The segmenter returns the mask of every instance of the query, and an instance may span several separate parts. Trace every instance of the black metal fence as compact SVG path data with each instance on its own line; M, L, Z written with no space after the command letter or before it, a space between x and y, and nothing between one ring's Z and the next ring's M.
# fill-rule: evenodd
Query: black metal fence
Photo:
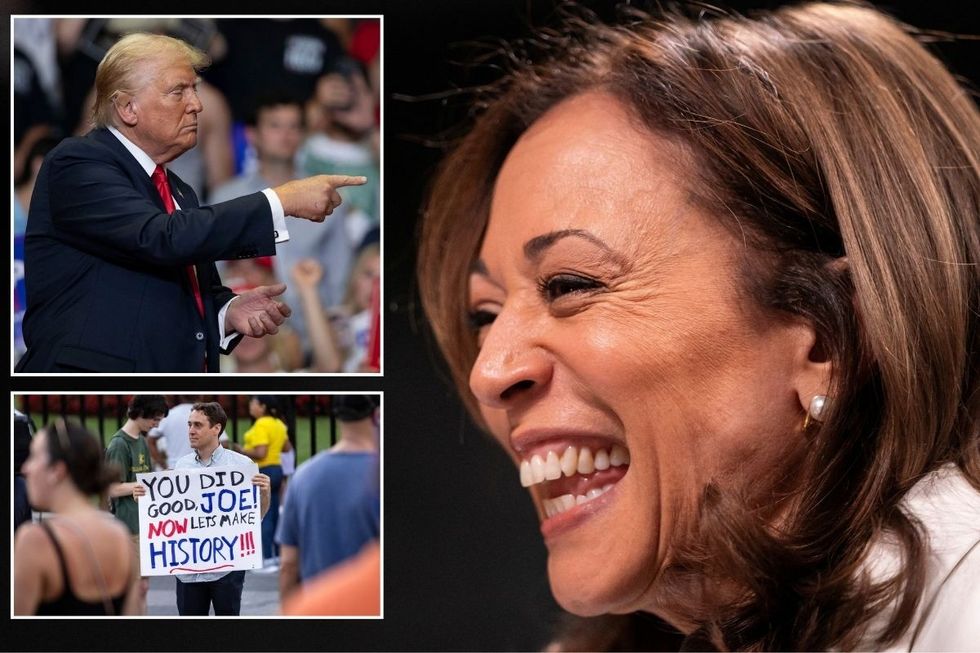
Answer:
M17 394L16 407L28 416L39 429L56 417L76 420L85 425L99 437L104 447L108 441L125 423L127 405L133 395L95 395ZM330 409L332 395L278 395L285 410L283 418L287 425L290 439L295 447L298 438L305 438L308 432L310 455L335 444L337 437L336 421ZM233 442L241 442L245 429L238 423L241 419L249 417L248 410L250 395L199 395L201 401L218 401L230 417L226 431ZM170 407L180 402L176 396L167 396ZM317 424L325 419L327 428Z

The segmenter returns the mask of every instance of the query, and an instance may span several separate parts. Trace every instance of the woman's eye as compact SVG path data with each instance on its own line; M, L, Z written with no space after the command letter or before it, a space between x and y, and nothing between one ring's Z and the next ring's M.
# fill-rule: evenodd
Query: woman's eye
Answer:
M543 279L539 282L539 288L543 296L549 301L554 301L566 295L590 292L601 288L604 284L594 279L573 274L564 273Z
M491 311L477 309L470 312L468 317L471 328L477 330L492 323L495 319L497 315Z

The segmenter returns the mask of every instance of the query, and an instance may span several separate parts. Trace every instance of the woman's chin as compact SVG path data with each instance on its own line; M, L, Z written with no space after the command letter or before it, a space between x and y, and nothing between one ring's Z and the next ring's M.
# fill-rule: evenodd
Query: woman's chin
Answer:
M566 568L565 561L556 560L549 556L549 581L554 598L561 607L568 612L583 617L589 617L607 614L620 614L632 612L642 608L641 595L645 589L637 585L638 579L651 577L644 575L630 575L624 574L612 564L605 565L605 569L590 569L587 563L568 562L575 568Z
M658 577L662 562L658 549L659 534L663 528L658 520L650 519L643 521L637 519L637 493L647 497L657 494L647 489L638 489L628 473L598 495L584 503L545 518L541 527L548 552L548 576L554 598L566 611L583 617L630 612L648 607L652 580Z
M610 613L612 611L603 607L607 604L604 601L598 600L594 597L584 596L581 591L576 591L570 588L570 591L566 592L552 582L552 592L557 603L566 611L572 614L582 617L592 617Z

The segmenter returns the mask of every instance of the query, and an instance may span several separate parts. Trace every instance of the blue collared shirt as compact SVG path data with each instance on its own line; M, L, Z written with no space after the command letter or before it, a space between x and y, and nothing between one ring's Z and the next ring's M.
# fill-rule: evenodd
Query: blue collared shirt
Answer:
M198 456L196 450L177 459L173 469L198 469L214 467L235 467L250 468L252 477L258 472L258 467L252 459L246 456L224 448L219 444L212 454L210 459L205 463ZM192 574L176 574L175 576L179 581L187 583L200 582L209 582L219 579L232 572L226 571L219 572L208 572Z

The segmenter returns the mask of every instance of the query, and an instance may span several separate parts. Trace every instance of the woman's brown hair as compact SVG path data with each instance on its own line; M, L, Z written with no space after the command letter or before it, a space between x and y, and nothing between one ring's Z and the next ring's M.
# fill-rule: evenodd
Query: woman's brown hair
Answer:
M119 468L113 463L105 463L103 449L97 438L86 429L78 424L58 418L44 429L46 435L50 466L58 462L64 462L68 476L81 493L85 495L102 495L112 483L118 482L121 477Z
M799 480L778 530L737 498L706 487L699 529L692 541L677 545L675 565L680 572L726 583L740 590L723 604L680 604L720 646L742 649L818 649L881 645L896 640L910 625L922 586L925 548L917 524L901 509L900 499L924 474L954 463L980 491L980 266L980 119L975 104L940 62L894 20L864 5L815 3L745 17L729 16L698 20L631 13L615 27L572 16L511 57L516 66L483 101L473 128L441 165L425 209L418 266L421 296L435 335L469 409L479 419L466 382L478 350L467 316L467 282L486 227L494 180L507 153L530 124L561 100L589 90L613 94L649 131L665 137L691 161L689 192L747 243L742 288L773 318L808 319L834 369L828 413L808 433L807 449L798 467L780 472ZM898 576L880 581L863 574L870 545L888 534L899 543L904 561ZM887 613L885 628L870 628L870 619Z

